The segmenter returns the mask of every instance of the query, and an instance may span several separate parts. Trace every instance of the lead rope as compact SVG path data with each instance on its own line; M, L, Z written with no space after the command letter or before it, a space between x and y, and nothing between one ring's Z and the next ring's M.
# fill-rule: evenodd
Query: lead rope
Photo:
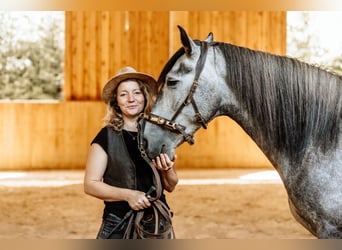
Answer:
M143 123L143 118L142 120L140 116L138 119L138 134L137 138L138 144L138 148L144 160L148 163L152 170L154 175L153 176L153 180L156 193L156 195L155 197L151 197L150 201L154 201L159 199L162 193L162 184L160 178L160 176L157 170L153 165L152 162L147 155L147 154L144 148L143 138L142 131L141 133L144 124Z
M144 209L133 213L133 209L127 213L131 213L127 217L129 217L128 226L124 236L124 238L143 239L174 239L175 236L172 224L172 214L167 205L163 203L160 199L162 192L163 187L161 181L160 176L157 170L153 165L152 162L147 155L143 145L143 140L141 131L143 123L141 118L138 122L138 147L144 160L148 163L151 168L153 172L153 180L154 184L146 194L149 198L149 200L152 204L151 206L153 210L154 229L153 232L145 229L141 223L144 217ZM151 195L155 191L157 196L153 197ZM133 225L134 227L132 231Z

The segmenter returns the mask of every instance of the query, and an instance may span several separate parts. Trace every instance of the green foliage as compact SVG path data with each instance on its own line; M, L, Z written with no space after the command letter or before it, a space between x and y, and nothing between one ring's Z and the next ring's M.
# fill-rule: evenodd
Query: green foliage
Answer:
M64 51L64 12L41 12L37 13L33 12L0 12L0 21L1 25L0 36L0 99L18 100L47 99L58 100L62 99L63 73Z

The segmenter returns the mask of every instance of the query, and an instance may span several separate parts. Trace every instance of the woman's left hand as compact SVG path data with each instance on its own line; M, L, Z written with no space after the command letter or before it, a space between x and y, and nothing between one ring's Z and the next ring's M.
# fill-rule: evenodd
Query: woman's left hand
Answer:
M163 171L167 171L173 168L175 163L174 161L171 161L167 154L163 153L162 153L154 159L152 159L152 162L154 166L155 167L159 170Z
M161 171L161 177L164 189L169 192L173 191L178 182L178 177L175 168L176 154L173 160L170 160L170 159L167 154L163 153L152 160L154 167L160 171Z

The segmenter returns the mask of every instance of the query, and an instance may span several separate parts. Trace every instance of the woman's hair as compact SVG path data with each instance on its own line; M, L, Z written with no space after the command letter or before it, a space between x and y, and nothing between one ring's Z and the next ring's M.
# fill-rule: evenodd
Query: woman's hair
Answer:
M108 103L107 108L107 113L103 119L105 126L109 126L113 127L113 129L117 131L121 131L124 125L124 123L121 110L117 103L117 92L118 86L122 83L119 83L113 91L112 98L110 102ZM154 97L152 94L152 92L147 84L140 80L136 79L134 79L138 84L145 98L145 103L143 112L148 113L150 112L154 101Z

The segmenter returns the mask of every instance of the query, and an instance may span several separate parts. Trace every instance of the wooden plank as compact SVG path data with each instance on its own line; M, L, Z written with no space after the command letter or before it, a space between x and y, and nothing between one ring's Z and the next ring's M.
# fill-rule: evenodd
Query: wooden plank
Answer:
M164 65L169 57L169 45L170 41L169 36L169 12L151 12L151 27L154 27L151 31L148 39L149 49L149 67L145 69L153 76L158 78L161 71ZM158 25L154 25L154 23L158 23Z
M182 46L181 45L179 37L179 31L177 27L177 25L181 25L184 29L188 30L189 28L189 20L188 15L189 17L189 12L187 11L171 11L170 13L169 34L169 57L171 57L176 51L178 49Z
M97 16L97 20L98 30L97 37L98 45L96 48L96 57L97 65L96 63L97 81L96 86L93 88L96 89L96 98L94 95L94 99L101 97L102 89L105 83L109 79L110 75L110 58L112 57L111 50L110 34L111 30L110 29L111 25L110 12L106 11L104 12L99 12Z
M72 91L71 100L77 100L82 97L83 93L83 89L85 78L83 73L84 65L84 41L84 13L80 11L75 13L73 32L74 35L72 39L73 46L73 57L70 59L73 60L72 75Z
M110 12L109 37L109 43L108 41L109 49L109 74L106 79L108 79L115 75L119 68L123 57L121 52L123 51L121 35L121 33L125 31L125 25L127 12Z
M97 65L96 56L97 38L96 21L96 11L90 11L85 13L84 18L84 24L83 29L84 33L83 52L83 73L84 79L83 84L83 88L78 96L77 100L96 100L97 96L96 95L96 80L96 63ZM93 91L93 90L95 90L95 95Z
M64 79L63 92L63 96L64 100L69 100L71 99L72 89L72 60L70 60L70 56L73 52L71 46L72 48L72 43L70 38L66 38L65 41L64 63ZM67 11L65 13L65 34L70 34L68 35L72 36L72 32L73 12Z

